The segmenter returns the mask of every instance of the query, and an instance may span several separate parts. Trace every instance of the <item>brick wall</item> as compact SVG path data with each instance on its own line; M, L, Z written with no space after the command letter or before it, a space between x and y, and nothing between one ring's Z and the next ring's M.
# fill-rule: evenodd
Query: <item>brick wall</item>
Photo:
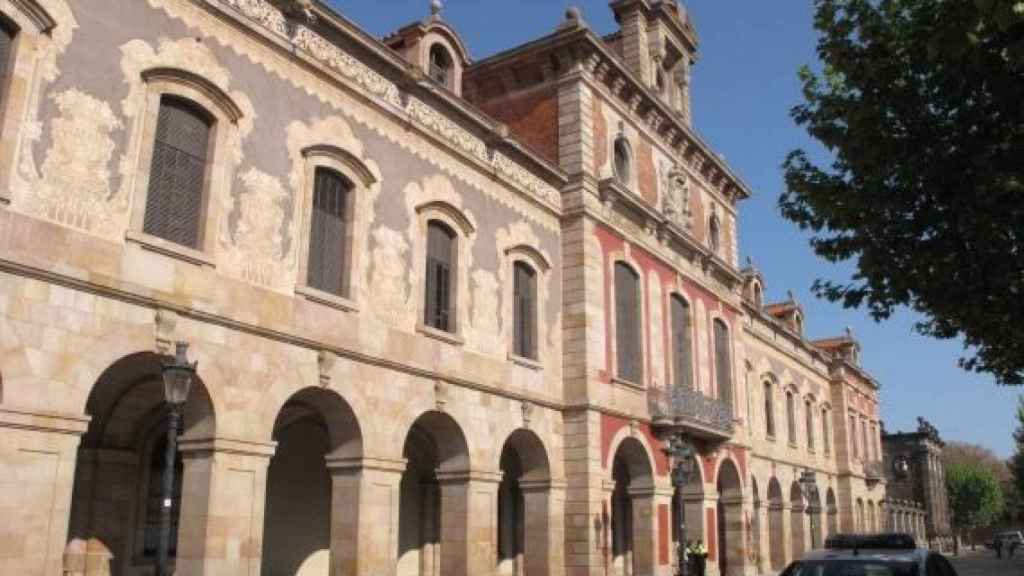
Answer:
M510 97L489 101L478 105L486 114L508 125L517 138L524 142L550 162L558 165L558 107L556 93L553 88L514 95Z

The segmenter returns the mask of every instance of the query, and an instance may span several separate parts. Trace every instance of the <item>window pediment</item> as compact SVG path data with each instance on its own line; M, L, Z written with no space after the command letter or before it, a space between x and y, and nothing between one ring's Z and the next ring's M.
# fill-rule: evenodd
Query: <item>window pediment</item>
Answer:
M361 159L356 155L345 149L334 145L326 144L318 144L301 149L302 156L307 159L324 158L329 158L351 169L360 180L363 186L368 187L378 182L376 175L368 169Z
M234 99L213 83L199 75L189 71L174 67L157 67L142 71L142 77L145 82L157 82L161 81L185 85L201 93L209 99L232 123L236 123L243 118L244 114L241 107L236 103Z

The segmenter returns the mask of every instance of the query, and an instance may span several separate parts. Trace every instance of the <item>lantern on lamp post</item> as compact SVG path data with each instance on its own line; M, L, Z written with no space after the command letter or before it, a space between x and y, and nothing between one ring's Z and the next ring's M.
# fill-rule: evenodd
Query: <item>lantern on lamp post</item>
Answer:
M167 576L171 574L169 566L170 535L177 442L177 438L184 405L188 397L192 381L196 373L197 362L189 362L187 357L188 343L178 341L174 357L162 364L162 376L166 402L169 409L167 438L165 456L165 464L162 481L162 499L160 513L160 537L158 545L158 559L157 572L158 576Z
M678 433L668 438L665 453L674 460L674 466L671 473L671 479L677 493L677 512L679 520L677 549L678 569L679 576L686 576L685 525L685 511L683 497L683 489L694 471L694 457L695 451L692 445L683 433Z

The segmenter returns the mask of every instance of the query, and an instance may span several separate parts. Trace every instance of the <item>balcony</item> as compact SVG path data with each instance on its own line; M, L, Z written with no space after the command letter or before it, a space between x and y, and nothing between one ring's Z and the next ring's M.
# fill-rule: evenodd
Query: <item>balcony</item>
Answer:
M731 405L720 400L708 397L697 391L687 388L675 387L670 390L662 388L650 388L647 392L653 427L664 429L681 429L692 436L714 441L724 441L730 439L734 431L734 424Z
M867 483L868 482L875 483L884 479L885 475L883 462L879 461L868 461L863 464L863 468Z

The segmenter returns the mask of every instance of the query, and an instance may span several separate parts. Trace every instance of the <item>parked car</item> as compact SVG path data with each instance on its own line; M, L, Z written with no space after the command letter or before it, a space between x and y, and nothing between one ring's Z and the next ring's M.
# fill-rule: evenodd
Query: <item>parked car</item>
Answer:
M909 534L891 534L865 535L852 534L838 535L826 539L826 549L813 552L793 563L782 572L781 576L957 576L956 571L945 557L938 553L917 547L914 538Z

